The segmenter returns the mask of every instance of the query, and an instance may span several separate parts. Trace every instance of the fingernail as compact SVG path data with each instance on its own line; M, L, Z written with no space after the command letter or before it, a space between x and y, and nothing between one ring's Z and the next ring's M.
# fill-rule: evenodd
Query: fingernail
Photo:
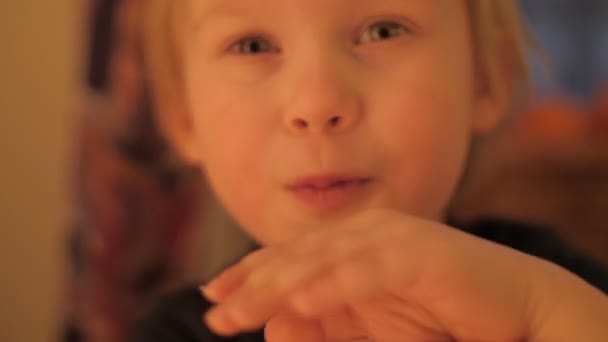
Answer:
M229 314L232 320L236 323L241 327L245 327L250 325L251 324L250 319L250 315L248 314L246 309L242 307L234 307L230 309Z
M221 299L220 298L219 294L215 288L208 285L202 285L198 288L204 296L208 299L213 302L217 302Z
M238 330L238 325L226 311L221 309L213 309L205 315L205 320L208 327L216 333L223 336L230 336L235 334Z

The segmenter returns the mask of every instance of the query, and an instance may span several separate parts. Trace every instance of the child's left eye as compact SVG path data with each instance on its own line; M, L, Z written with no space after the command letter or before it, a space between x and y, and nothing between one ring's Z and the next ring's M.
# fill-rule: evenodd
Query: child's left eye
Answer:
M358 44L388 40L393 39L410 31L403 25L399 23L391 21L384 21L382 22L377 22L367 27L365 31L358 37L357 42Z
M279 51L274 47L271 41L262 37L258 36L248 36L237 41L228 47L228 51L232 53L246 55L256 55L270 53Z

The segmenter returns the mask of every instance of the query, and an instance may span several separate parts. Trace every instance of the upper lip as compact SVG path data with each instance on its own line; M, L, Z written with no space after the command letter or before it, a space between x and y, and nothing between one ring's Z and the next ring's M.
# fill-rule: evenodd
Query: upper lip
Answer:
M303 188L326 189L336 185L352 182L366 182L370 180L370 177L339 173L328 173L326 174L321 174L305 176L288 183L286 187L290 190L295 190Z

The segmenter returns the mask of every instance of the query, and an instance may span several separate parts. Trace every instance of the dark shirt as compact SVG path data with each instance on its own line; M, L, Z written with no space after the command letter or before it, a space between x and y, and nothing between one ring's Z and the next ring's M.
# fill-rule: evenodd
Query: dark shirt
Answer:
M230 338L219 337L211 332L202 322L202 316L212 305L203 298L195 285L168 296L160 301L135 327L130 341L135 342L153 341L162 342L264 342L263 331L240 335ZM608 270L606 266L592 260L581 253L570 248L554 234L550 231L542 228L529 226L501 220L485 220L470 226L466 231L482 238L502 244L532 255L548 260L565 268L576 274L604 292L608 294Z

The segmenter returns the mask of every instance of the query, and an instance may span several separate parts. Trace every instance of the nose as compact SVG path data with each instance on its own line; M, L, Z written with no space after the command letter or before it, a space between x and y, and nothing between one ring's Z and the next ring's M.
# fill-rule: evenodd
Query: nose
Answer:
M289 125L290 130L294 133L303 133L307 131L323 133L339 133L348 130L349 127L353 126L354 120L348 116L342 115L330 115L317 115L319 116L304 115L296 116L290 119Z
M293 87L294 91L291 95L285 112L284 123L289 132L298 135L316 133L326 134L330 135L344 133L354 128L362 118L361 99L357 94L353 83L341 77L335 72L322 71L313 76L309 74Z

